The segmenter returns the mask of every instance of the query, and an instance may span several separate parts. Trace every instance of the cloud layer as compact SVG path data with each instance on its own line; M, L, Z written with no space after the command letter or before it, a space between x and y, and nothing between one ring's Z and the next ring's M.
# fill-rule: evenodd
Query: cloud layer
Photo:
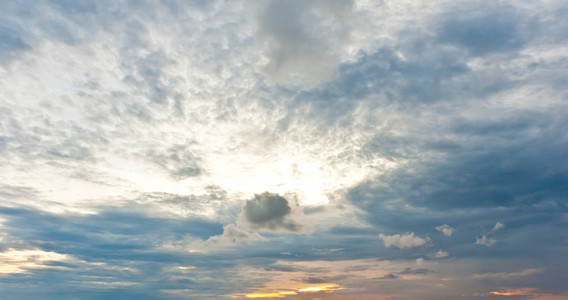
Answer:
M322 1L272 0L262 1L41 1L32 3L4 1L0 15L0 287L1 299L63 299L71 296L83 299L246 299L248 295L276 295L283 299L494 299L507 296L516 299L566 299L568 168L566 162L568 115L567 4L560 0L532 1Z

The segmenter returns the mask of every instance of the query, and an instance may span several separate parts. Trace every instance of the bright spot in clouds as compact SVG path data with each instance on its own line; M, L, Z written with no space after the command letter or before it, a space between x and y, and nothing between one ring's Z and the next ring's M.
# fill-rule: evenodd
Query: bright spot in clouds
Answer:
M322 285L320 286L315 286L297 289L297 292L293 291L289 291L273 293L259 294L252 294L246 295L246 297L251 298L267 298L282 297L286 295L294 295L298 293L305 293L325 291L332 291L336 290L341 289L338 285Z

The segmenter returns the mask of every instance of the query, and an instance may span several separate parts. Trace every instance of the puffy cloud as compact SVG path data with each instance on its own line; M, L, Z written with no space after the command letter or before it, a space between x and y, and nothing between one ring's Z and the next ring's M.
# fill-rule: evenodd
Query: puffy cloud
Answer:
M436 258L444 258L449 256L449 253L448 252L443 250L439 250L435 255Z
M489 247L497 243L497 240L494 238L489 237L489 238L485 235L484 235L480 238L481 237L476 237L475 245L483 245Z
M243 208L243 215L244 219L252 228L273 230L282 229L289 231L299 231L303 226L289 217L292 211L287 199L277 194L266 192L263 193L255 195L253 199L247 200Z
M381 233L377 236L384 242L384 246L388 248L392 246L402 249L407 248L411 248L426 245L430 240L428 237L424 238L418 237L412 232L401 235L396 234L389 236L385 235Z
M454 229L448 225L446 224L435 227L437 228L436 229L436 230L441 231L443 234L447 236L451 236L454 231Z
M497 222L493 228L492 231L494 232L499 230L503 228L504 228L504 224L500 222Z

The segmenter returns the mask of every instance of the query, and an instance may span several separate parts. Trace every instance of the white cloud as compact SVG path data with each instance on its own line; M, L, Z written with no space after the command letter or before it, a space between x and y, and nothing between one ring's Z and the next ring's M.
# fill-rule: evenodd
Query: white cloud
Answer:
M446 224L435 227L437 228L436 229L436 230L441 231L443 234L447 236L451 236L454 231L454 229L448 225Z
M49 263L58 262L67 262L74 261L74 258L68 255L49 251L37 250L24 250L8 249L5 251L0 253L0 274L6 274L27 273L34 269L53 268L61 268L61 267L49 265Z
M418 237L412 232L402 235L396 234L389 236L382 234L382 233L377 236L384 242L384 246L388 248L392 246L402 249L407 248L411 248L426 245L430 240L428 237L424 238Z
M494 232L499 230L503 228L504 228L504 224L500 222L497 222L492 230Z
M449 253L448 252L443 250L439 250L435 255L436 258L444 258L449 256Z
M493 238L487 238L486 235L483 235L481 238L477 237L476 240L475 244L478 245L483 245L489 247L497 243L497 240Z

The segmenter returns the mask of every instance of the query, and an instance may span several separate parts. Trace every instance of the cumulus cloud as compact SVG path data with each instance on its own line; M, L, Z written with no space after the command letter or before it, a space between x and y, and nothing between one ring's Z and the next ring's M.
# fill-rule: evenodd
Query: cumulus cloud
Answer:
M493 228L492 231L494 232L504 228L504 224L500 222L497 222Z
M436 229L436 230L441 231L443 234L447 236L451 236L454 231L454 229L448 225L446 224L435 227L437 228Z
M449 256L449 253L448 252L443 250L439 250L435 255L436 258L444 258Z
M424 238L418 237L412 232L408 233L403 234L405 235L396 234L389 236L385 235L381 233L377 236L384 242L384 246L388 248L392 246L402 249L407 248L411 248L426 245L430 240L428 237Z
M277 194L266 192L261 194L256 194L253 199L247 200L243 208L243 215L244 219L252 228L259 229L266 229L273 230L282 229L288 231L299 231L302 227L302 225L291 218L290 215L292 211L287 199Z
M483 245L489 247L497 243L497 240L494 238L489 238L485 235L484 235L480 238L481 237L476 237L476 241L475 244L478 245Z

